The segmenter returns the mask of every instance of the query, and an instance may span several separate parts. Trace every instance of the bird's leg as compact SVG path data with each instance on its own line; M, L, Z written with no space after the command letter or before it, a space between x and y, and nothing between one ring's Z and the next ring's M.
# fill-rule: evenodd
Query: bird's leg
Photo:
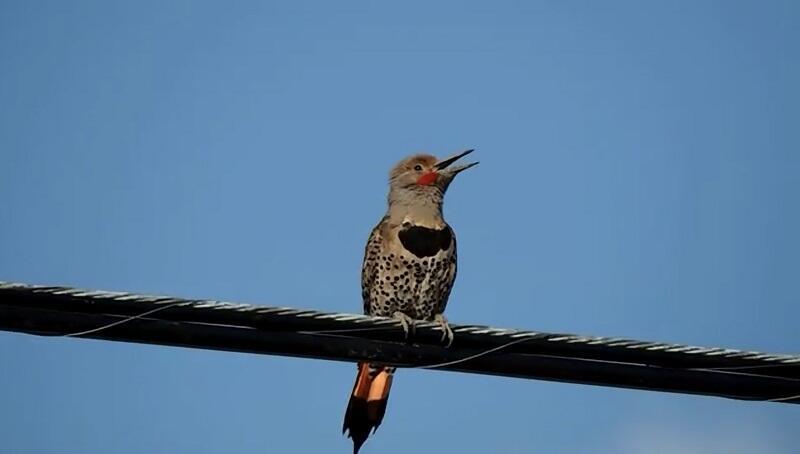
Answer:
M443 314L435 314L434 321L439 325L443 332L441 339L444 343L446 339L446 347L450 347L454 339L454 334L447 321L447 320Z
M399 321L404 331L406 340L408 340L410 335L415 334L415 320L406 314L396 310L393 314L393 318Z

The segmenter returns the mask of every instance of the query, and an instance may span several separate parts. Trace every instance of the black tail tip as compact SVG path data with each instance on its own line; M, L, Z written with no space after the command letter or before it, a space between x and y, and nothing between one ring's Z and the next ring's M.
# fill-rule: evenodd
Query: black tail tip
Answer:
M374 432L381 423L385 412L387 400L367 402L365 399L351 397L345 415L342 433L347 435L353 442L353 453L357 454L369 435Z
M365 442L367 437L366 436L362 439L359 439L353 438L353 454L358 454L361 447L364 443Z
M357 454L369 435L372 428L367 413L367 404L366 400L351 397L345 415L342 432L352 439L353 443L353 453Z
M347 433L347 437L352 439L353 445L353 453L357 454L368 437L370 433L370 429L364 430L355 429L351 427L345 426L343 429L343 434Z

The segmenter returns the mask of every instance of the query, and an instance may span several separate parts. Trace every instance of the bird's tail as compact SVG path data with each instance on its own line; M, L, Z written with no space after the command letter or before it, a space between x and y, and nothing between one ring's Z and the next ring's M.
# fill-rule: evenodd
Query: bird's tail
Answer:
M352 438L354 446L354 454L357 454L360 448L366 440L370 433L375 431L381 423L386 409L394 372L394 368L377 366L366 363L359 363L357 376L344 418L343 433L350 431L348 437Z

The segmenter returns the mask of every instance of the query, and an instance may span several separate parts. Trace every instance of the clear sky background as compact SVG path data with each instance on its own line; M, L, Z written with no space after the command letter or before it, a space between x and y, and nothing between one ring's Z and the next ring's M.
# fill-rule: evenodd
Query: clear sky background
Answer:
M0 280L118 290L352 312L361 311L359 276L364 240L385 209L387 169L410 152L426 151L442 155L472 147L481 165L461 175L449 190L445 214L459 236L460 273L447 311L450 321L791 353L800 352L800 203L800 5L793 1L559 2L416 2L0 1ZM8 453L347 453L352 448L339 429L356 368L351 364L73 339L50 339L0 332L0 443ZM399 371L384 424L363 449L364 454L421 452L796 453L800 407L430 371Z

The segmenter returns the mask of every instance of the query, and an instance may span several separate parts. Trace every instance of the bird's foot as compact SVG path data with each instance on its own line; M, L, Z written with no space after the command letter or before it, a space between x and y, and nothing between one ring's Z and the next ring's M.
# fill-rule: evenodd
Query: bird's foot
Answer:
M447 320L443 314L435 314L434 321L439 325L443 332L441 340L442 342L446 342L446 347L450 347L454 339L454 334L447 321Z
M415 324L415 320L406 314L399 311L393 312L393 318L399 321L404 331L406 340L408 340L410 336L415 334L416 328Z

